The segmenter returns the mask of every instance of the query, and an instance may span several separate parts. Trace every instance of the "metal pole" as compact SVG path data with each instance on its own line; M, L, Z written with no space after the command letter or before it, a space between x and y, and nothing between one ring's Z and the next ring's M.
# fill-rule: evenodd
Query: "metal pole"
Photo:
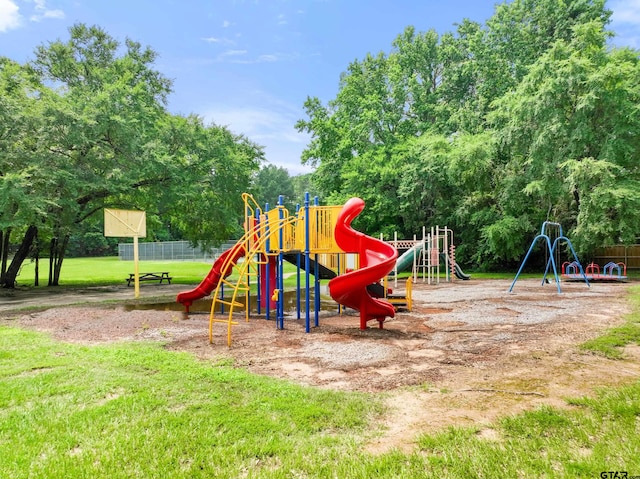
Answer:
M394 288L397 288L398 281L398 277L397 260L394 266ZM397 250L398 244L397 235L397 231L394 231L394 246Z
M305 310L305 331L310 333L310 284L309 286L310 278L310 239L309 216L310 212L309 203L309 194L307 191L304 197L305 219L305 250L304 254L305 258Z
M278 211L279 223L278 227L279 229L279 248L277 268L277 284L276 286L278 290L277 309L277 314L276 320L278 329L284 329L284 290L283 267L283 263L284 259L283 255L284 241L284 230L283 226L284 212L284 196L280 195L278 199L279 213Z
M134 296L136 299L139 298L140 294L139 268L139 253L138 238L137 234L133 236L134 242L133 246L134 266Z
M446 226L444 227L443 236L443 252L445 256L445 258L447 258L449 254L448 243L448 227ZM446 273L445 278L448 283L450 280L450 269L448 266L447 262L445 262L445 269Z
M439 226L436 226L436 230L435 247L436 254L434 259L436 260L436 279L437 277L436 283L439 284L440 276L440 256L439 258L440 250L440 230Z
M319 327L320 294L319 266L318 261L319 257L317 253L315 255L315 272L314 276L315 292L314 298L315 302L314 326ZM318 231L318 221L317 217L318 213L316 209L316 231L314 231L314 237L317 237ZM316 208L319 206L319 198L315 195L314 202Z
M517 280L525 265L527 260L535 245L538 239L545 237L547 238L547 244L548 242L548 237L545 236L547 235L540 234L535 237L530 246L529 250L528 250L522 263L521 264L519 269L509 289L509 292L512 292L514 286Z
M421 264L422 274L423 284L425 281L425 259L424 252L426 245L427 239L426 232L426 228L423 224L422 231L422 247Z
M418 271L420 260L420 254L418 254L418 248L416 248L417 243L418 245L418 241L415 234L414 236L413 234L413 271L411 271L411 277L413 278L414 284L418 279Z

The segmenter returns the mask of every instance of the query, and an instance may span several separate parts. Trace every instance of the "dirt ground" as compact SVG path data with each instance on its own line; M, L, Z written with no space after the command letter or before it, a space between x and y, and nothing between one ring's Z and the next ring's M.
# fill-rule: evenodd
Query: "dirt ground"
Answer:
M244 313L232 330L232 346L227 346L227 323L213 324L213 343L209 344L209 312L194 312L187 317L178 310L131 309L132 305L154 301L150 297L159 296L158 302L171 302L177 292L188 288L177 285L149 285L142 288L142 301L133 301L132 287L89 288L58 293L25 291L0 293L0 323L48 332L58 340L88 344L122 341L163 341L170 350L188 351L204 361L232 358L236 365L257 373L324 388L382 393L390 408L381 434L368 445L371 452L382 452L395 448L410 450L418 433L434 432L451 425L475 425L484 437L491 438L494 433L489 424L496 418L545 404L567 408L565 398L591 395L596 388L627 383L640 377L640 347L626 347L624 360L611 360L580 351L577 345L621 323L629 308L625 300L628 283L596 283L588 287L583 283L562 283L562 294L558 294L555 284L540 285L540 280L519 280L509 294L510 280L470 280L436 285L414 284L413 311L400 311L380 329L374 320L368 330L360 331L358 312L348 310L344 315L322 311L319 326L305 334L304 313L299 321L293 312L285 316L285 330L277 330L274 322L259 318L244 322Z

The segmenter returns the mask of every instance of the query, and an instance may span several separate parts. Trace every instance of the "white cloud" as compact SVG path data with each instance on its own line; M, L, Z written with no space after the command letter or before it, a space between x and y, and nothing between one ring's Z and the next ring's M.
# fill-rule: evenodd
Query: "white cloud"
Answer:
M225 62L239 64L247 64L272 63L280 61L295 60L297 56L279 53L263 54L259 55L256 57L248 55L248 50L229 50L220 54L215 58L214 62Z
M221 38L215 37L211 36L213 37L206 37L202 38L202 40L208 43L213 43L227 45L233 45L236 43L232 40L227 38Z
M287 21L284 14L279 14L277 18L278 18L278 25L287 25L288 22Z
M222 26L224 27L222 28L227 28L231 26L233 24L230 21L226 20L224 20Z
M20 8L15 0L0 0L0 33L19 28L24 25L24 17L20 12ZM59 9L49 9L46 4L46 0L25 0L25 4L33 3L33 12L29 16L29 20L33 22L39 22L45 19L63 19L65 15L64 11Z
M288 141L299 142L304 142L304 139L299 137L294 127L297 118L291 113L280 110L274 107L269 108L265 107L240 107L236 108L226 107L228 108L214 109L210 110L205 114L205 118L218 124L227 126L234 132L244 134L254 139L284 139Z
M228 50L220 54L219 58L221 59L231 57L237 57L246 55L248 53L247 50Z
M20 27L22 23L22 17L19 12L19 8L15 2L11 0L0 0L0 32L6 32Z
M31 21L38 22L44 19L64 19L66 14L61 10L57 9L55 10L47 10L39 14L32 15L30 18Z
M64 19L65 17L64 11L57 9L51 9L47 8L46 4L46 0L34 0L35 6L35 13L30 16L30 20L34 22L39 22L44 19Z
M258 57L258 61L261 62L274 62L278 60L278 56L273 54L264 54L266 55L261 55Z
M290 60L296 57L279 54L263 54L256 57L249 56L248 50L232 49L220 53L213 57L199 57L185 58L183 62L197 66L205 66L217 63L227 63L243 65L251 65L263 63L272 63L283 60ZM202 40L211 43L215 43L211 39L203 38Z
M203 115L206 121L227 127L231 131L237 134L241 134L258 144L264 146L266 159L274 165L284 167L293 175L311 171L309 167L301 165L300 158L302 151L309 140L306 134L297 132L294 126L301 114L281 102L264 107L226 107L210 109Z

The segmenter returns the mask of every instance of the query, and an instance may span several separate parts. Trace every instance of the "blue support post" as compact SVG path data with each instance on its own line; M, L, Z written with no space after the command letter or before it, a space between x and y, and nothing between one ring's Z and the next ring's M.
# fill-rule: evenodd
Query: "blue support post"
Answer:
M546 243L549 251L551 250L551 245L550 240L548 236L544 234L538 234L534 239L531 244L529 249L510 287L509 292L512 292L514 286L517 280L525 265L527 260L531 253L535 245L539 239L543 239ZM560 287L558 282L557 288L558 286L558 291L560 294ZM554 273L555 271L555 262L553 262ZM556 274L557 277L557 271Z
M310 276L310 238L309 215L310 211L309 204L309 194L307 191L305 194L304 206L305 210L305 250L304 254L305 258L305 307L306 311L305 320L305 331L310 333L310 288L309 284Z
M545 284L547 274L548 274L550 264L553 268L555 281L560 293L560 279L557 273L557 266L555 261L555 257L554 253L558 238L563 237L562 227L559 223L555 223L546 221L542 225L541 230L541 234L545 236L548 240L548 243L550 243L550 237L547 231L547 226L556 226L558 229L558 233L554 242L552 246L547 250L549 253L549 258L545 267L545 271L542 280L541 285Z
M315 291L314 295L315 305L314 323L315 327L319 326L320 295L319 265L318 258L319 260L318 253L315 256L315 264L314 279ZM315 237L317 237L318 232L317 230L318 226L317 211L316 209L316 226ZM315 206L319 206L319 198L315 195L314 200Z
M278 329L284 329L284 289L283 268L284 230L283 225L284 215L283 204L284 200L284 196L280 195L278 200L279 234L279 243L276 279L277 280L276 287L278 290L278 297L276 307L276 321Z

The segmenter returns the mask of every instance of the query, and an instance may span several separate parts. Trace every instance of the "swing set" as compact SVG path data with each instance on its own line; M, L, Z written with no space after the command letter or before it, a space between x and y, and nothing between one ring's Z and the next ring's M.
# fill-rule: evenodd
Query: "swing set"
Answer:
M560 294L561 290L556 257L559 253L558 245L562 241L566 242L574 259L573 265L579 270L579 276L584 280L588 287L590 287L589 281L579 261L571 242L563 233L562 226L558 223L546 221L542 225L540 233L534 238L526 255L510 287L509 292L512 292L515 284L538 240L542 240L546 246L546 254L548 255L542 283L543 286L547 280L547 275L552 268L558 292ZM554 237L553 243L550 236Z

